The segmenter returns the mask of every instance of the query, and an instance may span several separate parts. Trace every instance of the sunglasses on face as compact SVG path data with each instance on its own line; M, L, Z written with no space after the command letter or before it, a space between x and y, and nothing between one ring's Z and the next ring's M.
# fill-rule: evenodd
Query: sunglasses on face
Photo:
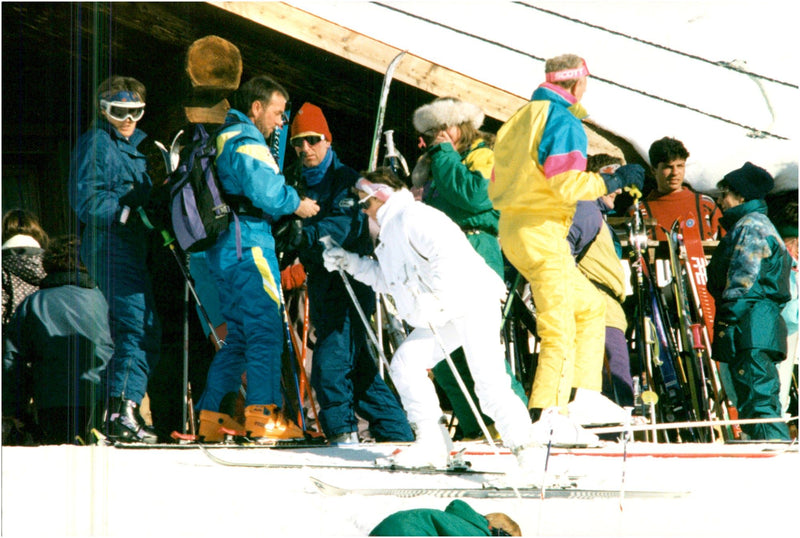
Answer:
M135 122L140 120L143 116L145 109L145 105L142 103L125 103L123 104L101 100L100 103L101 109L111 118L118 121L124 121L128 118Z
M367 209L370 204L370 199L375 196L374 194L370 194L364 198L359 200L358 204L361 209Z
M309 135L307 136L293 138L290 142L293 147L299 148L303 146L303 141L307 142L310 146L314 146L323 140L325 140L325 136Z

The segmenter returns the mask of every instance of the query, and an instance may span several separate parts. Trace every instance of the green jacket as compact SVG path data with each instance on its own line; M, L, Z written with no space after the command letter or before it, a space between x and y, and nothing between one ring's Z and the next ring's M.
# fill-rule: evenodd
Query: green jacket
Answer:
M715 359L726 362L738 351L755 348L774 351L786 354L786 327L781 315L781 309L790 298L789 277L791 265L791 258L776 230L766 215L766 203L762 200L751 200L725 211L721 221L727 232L718 245L708 266L708 289L716 303L714 350Z
M427 190L423 202L443 212L467 233L467 238L474 248L499 275L503 278L503 263L501 251L497 239L499 212L494 209L488 195L488 186L494 164L494 153L483 140L479 139L464 153L458 153L449 142L436 145L429 152L431 163L431 182Z
M444 511L435 509L414 509L396 512L387 517L371 531L370 536L491 536L487 519L475 511L465 502L457 499L451 502Z

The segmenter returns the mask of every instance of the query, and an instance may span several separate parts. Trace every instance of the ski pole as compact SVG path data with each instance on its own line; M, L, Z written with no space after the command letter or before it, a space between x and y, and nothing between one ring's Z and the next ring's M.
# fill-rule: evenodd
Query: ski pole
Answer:
M382 364L388 373L390 365L379 343L376 335L360 304L353 288L344 270L340 268L337 269L342 279L345 287L364 326L371 343L373 344L378 357L373 354L373 358L376 363L376 367L380 368ZM318 239L326 249L336 247L340 247L329 235Z

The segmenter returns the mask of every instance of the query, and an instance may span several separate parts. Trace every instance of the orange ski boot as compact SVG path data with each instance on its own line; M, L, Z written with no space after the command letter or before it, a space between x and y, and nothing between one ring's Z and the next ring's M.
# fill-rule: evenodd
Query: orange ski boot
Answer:
M221 428L225 428L231 430L242 430L242 424L237 421L228 414L215 412L207 410L201 410L199 416L199 437L202 442L223 442L225 435Z
M245 426L248 436L255 440L267 442L274 441L285 441L304 440L305 436L303 431L290 419L285 416L281 409L274 404L268 405L251 405L245 408Z

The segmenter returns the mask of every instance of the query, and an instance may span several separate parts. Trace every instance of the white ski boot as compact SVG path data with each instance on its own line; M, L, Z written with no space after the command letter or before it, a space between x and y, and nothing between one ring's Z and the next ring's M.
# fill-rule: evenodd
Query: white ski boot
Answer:
M582 426L592 426L625 424L629 419L629 415L627 411L599 392L578 388L576 391L573 401L568 404L569 416L574 422Z
M550 442L554 446L566 447L587 446L596 446L600 444L599 439L596 435L586 430L579 424L566 415L561 415L557 407L552 407L543 410L539 420L532 425L532 442L545 446Z
M447 469L451 463L450 455L453 449L453 443L442 420L423 422L411 426L415 430L416 438L414 443L387 458L378 458L375 463L379 466L387 466L412 469L419 468L426 468Z

